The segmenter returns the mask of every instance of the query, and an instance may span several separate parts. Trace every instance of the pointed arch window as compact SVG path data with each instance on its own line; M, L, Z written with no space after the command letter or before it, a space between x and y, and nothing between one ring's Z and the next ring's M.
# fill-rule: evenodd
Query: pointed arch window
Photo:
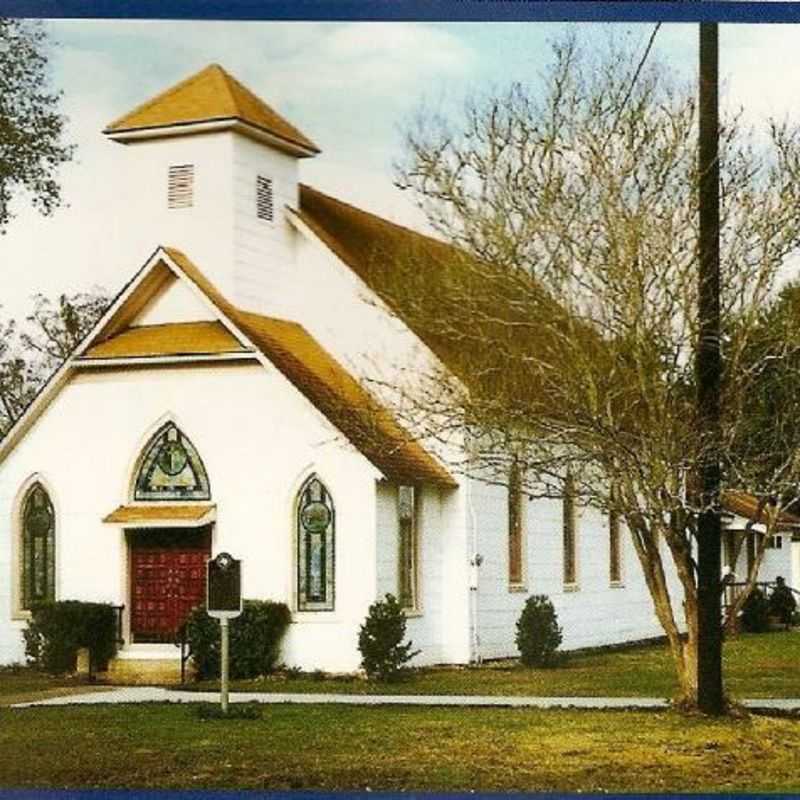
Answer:
M297 606L300 611L334 610L335 568L334 552L335 540L335 509L329 493L318 477L314 475L306 481L299 493L297 507Z
M192 443L178 428L175 424L170 422L164 425L155 435L145 449L135 484L134 499L148 501L173 500L210 500L210 489L207 474L197 451Z
M23 501L22 512L21 606L23 610L29 610L37 604L55 601L55 515L52 502L45 488L38 481L28 490Z

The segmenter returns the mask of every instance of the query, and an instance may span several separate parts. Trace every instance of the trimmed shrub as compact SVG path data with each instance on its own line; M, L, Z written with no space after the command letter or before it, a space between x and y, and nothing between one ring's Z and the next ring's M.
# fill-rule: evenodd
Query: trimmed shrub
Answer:
M402 675L405 664L421 651L412 651L413 642L402 643L406 633L406 616L396 598L391 594L386 594L385 599L371 605L364 623L360 628L358 644L362 659L361 664L369 678L389 681L396 679Z
M768 605L770 615L779 618L781 623L788 626L792 624L792 620L797 604L792 592L781 580L769 596Z
M280 644L291 620L290 610L284 603L258 600L244 600L242 614L229 622L230 674L231 679L244 679L255 678L272 672L278 663ZM187 620L186 632L191 654L199 679L219 678L221 670L221 638L219 621L207 615L204 607L196 607Z
M762 591L757 587L752 590L744 604L739 617L742 629L747 632L756 633L762 633L769 630L769 620L770 608L768 599Z
M47 672L56 673L75 671L78 648L89 648L92 671L102 670L117 651L117 612L111 604L67 600L37 605L31 612L31 618L24 633L27 660Z
M528 598L517 622L516 643L521 655L521 662L527 666L535 666L546 667L555 665L560 659L557 651L562 641L562 630L557 621L557 615L551 602L546 595L533 595Z

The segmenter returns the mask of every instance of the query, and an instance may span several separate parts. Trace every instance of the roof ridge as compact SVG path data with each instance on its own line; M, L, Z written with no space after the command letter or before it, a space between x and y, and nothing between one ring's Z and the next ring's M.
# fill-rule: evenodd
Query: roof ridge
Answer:
M230 101L238 118L241 118L241 111L232 87L232 84L238 84L238 81L220 65L215 63L209 66L215 67L220 74L221 79ZM243 85L239 84L243 89Z

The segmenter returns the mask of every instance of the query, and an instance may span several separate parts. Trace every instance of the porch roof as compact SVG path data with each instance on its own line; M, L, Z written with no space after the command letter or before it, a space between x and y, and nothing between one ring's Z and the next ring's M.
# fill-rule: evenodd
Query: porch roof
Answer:
M722 492L722 506L725 511L758 524L767 524L771 505L759 510L759 500L756 496L740 490L727 490ZM776 532L785 532L790 531L797 532L800 528L800 517L785 510L779 514L775 528Z
M140 527L200 527L214 521L216 514L216 505L211 503L195 503L184 505L160 503L152 504L137 504L121 505L103 519L103 523L122 525L133 528Z

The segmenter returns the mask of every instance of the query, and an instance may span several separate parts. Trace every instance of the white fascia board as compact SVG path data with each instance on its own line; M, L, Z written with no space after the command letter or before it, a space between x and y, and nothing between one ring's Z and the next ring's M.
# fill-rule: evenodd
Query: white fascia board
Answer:
M146 356L135 356L111 358L78 358L73 360L73 366L77 368L87 368L100 367L109 368L129 366L152 366L191 363L242 361L257 361L257 353L248 351L217 354L197 354Z
M271 133L262 128L235 117L211 120L115 131L107 131L105 135L113 141L124 144L133 143L161 138L172 138L182 136L229 131L233 131L299 158L317 156L317 151Z
M739 532L743 533L750 531L762 534L766 532L766 528L764 524L760 523L753 523L750 519L728 512L722 514L722 525L724 530L732 532Z
M106 311L100 318L92 329L72 353L70 360L80 357L91 345L94 340L114 318L137 290L145 278L157 265L160 259L159 255L162 249L158 247L124 287L112 302Z

